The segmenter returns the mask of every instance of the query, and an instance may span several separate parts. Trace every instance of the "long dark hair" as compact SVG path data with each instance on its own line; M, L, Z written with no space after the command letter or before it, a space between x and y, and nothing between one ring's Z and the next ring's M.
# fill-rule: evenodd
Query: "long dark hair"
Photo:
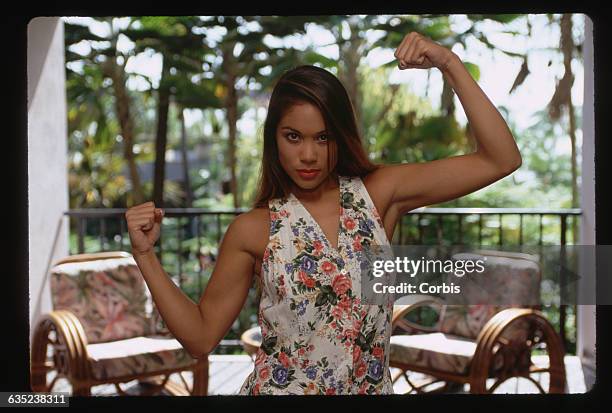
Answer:
M268 200L289 195L291 180L280 164L276 136L278 123L287 110L295 104L307 102L319 108L329 132L328 161L333 176L363 176L380 167L370 161L362 143L362 138L359 134L352 104L345 88L336 76L324 69L310 65L302 65L283 73L275 85L269 103L263 133L264 140L263 155L257 193L254 203L254 208L267 206ZM333 171L330 165L338 161Z

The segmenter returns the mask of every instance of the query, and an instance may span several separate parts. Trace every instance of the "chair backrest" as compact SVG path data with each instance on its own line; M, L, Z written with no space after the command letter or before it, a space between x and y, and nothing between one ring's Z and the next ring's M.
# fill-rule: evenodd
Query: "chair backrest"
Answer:
M468 338L475 339L487 321L502 309L514 307L529 308L539 308L540 298L541 269L539 263L539 257L535 255L513 252L489 250L479 250L474 253L486 258L483 274L477 275L466 275L457 282L462 286L461 295L467 305L445 305L441 312L439 328L441 332ZM454 258L460 260L463 254L457 254ZM472 279L467 277L477 277L476 282Z
M139 269L131 254L121 251L72 255L56 262L51 271L51 288L53 308L57 310L70 310L78 317L84 328L89 343L99 343L155 334L152 303L150 294Z

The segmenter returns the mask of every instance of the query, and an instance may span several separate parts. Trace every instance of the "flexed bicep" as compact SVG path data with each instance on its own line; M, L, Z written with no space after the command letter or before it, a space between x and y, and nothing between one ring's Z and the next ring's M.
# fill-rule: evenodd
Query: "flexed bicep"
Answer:
M477 152L427 162L417 163L389 165L374 172L380 174L378 180L388 186L391 196L391 204L402 214L417 208L458 198L476 191L510 174L518 168L510 169L501 167L486 157Z

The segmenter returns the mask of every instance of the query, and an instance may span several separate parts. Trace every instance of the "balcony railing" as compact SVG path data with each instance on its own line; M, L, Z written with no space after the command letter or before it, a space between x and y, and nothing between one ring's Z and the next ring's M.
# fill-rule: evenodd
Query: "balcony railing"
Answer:
M402 216L391 241L395 245L463 245L467 241L472 245L477 242L479 246L530 245L565 245L577 243L580 209L485 208L420 208ZM248 210L245 209L219 210L214 211L198 208L164 208L165 216L160 239L156 245L156 253L167 272L181 288L188 288L196 303L203 291L203 275L214 267L202 251L202 246L217 247L225 230L234 217ZM64 213L70 218L71 238L71 254L112 250L130 250L130 245L125 218L125 209L74 209ZM568 353L574 352L576 339L576 307L571 305L572 315L568 314L568 305L560 305L558 311L558 330ZM222 349L239 346L239 331L235 331L231 339L223 340L218 348ZM250 322L256 321L256 307L250 310ZM572 327L571 338L567 334L568 327ZM254 306L254 302L248 300L247 305ZM242 323L249 322L242 317Z

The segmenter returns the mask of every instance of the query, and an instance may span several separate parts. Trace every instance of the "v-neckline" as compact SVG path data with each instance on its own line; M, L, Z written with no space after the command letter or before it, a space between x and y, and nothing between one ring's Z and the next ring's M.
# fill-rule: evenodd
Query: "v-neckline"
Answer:
M307 217L312 223L316 230L318 230L323 241L329 249L338 255L341 255L340 248L341 241L342 227L342 223L344 208L342 208L343 176L338 176L338 186L339 192L338 203L339 213L337 235L337 243L336 248L332 245L322 228L316 220L308 210L298 198L291 191L290 195L289 195L304 212Z

